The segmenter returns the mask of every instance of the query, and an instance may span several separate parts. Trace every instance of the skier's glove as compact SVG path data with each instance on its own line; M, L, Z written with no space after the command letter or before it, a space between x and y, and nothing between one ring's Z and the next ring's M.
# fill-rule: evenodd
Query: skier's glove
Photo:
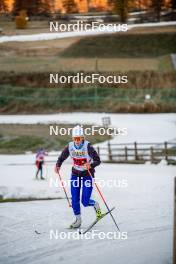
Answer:
M91 164L90 163L86 163L83 165L84 169L89 170L91 169Z
M57 173L58 174L60 170L60 167L55 166L55 173Z

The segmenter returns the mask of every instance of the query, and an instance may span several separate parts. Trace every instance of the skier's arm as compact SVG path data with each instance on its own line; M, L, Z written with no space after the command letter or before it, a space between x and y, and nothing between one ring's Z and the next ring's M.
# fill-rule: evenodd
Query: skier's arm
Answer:
M91 158L92 158L93 162L90 164L92 169L93 169L97 166L100 165L101 161L99 155L98 154L92 145L88 144L88 153Z
M57 166L55 167L59 169L64 161L68 158L69 154L69 151L68 146L66 146L58 158L56 165Z

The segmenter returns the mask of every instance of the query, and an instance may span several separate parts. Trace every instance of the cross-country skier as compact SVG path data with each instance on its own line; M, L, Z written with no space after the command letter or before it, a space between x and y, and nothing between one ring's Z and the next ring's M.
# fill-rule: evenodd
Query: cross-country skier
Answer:
M72 206L74 214L76 218L75 222L70 225L70 228L79 228L81 225L80 196L80 192L82 187L82 193L81 202L85 207L90 206L94 207L96 214L96 218L101 218L102 215L100 207L98 202L92 199L91 198L93 187L93 183L91 175L94 177L95 167L101 163L100 159L97 153L91 144L85 139L83 129L80 125L74 127L72 131L72 140L64 149L58 159L56 164L55 171L57 173L59 173L60 168L64 160L66 160L69 156L73 159L73 164L71 178L71 186ZM89 171L91 174L90 176Z
M36 179L38 179L38 174L40 170L40 177L43 181L45 178L43 176L43 170L44 158L46 154L47 156L47 152L42 148L40 149L39 149L36 155L36 167L37 165Z

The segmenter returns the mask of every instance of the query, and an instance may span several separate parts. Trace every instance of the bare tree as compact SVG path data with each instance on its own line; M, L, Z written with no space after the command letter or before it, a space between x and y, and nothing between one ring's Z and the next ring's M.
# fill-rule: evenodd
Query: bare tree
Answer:
M8 10L7 0L0 0L0 11L1 13L9 11Z
M20 10L26 10L28 14L28 15L43 14L49 13L51 10L51 1L49 0L15 0L14 2L13 9L13 13L17 14Z
M63 5L66 11L66 13L74 13L78 12L78 8L77 5L74 0L64 0L63 3Z

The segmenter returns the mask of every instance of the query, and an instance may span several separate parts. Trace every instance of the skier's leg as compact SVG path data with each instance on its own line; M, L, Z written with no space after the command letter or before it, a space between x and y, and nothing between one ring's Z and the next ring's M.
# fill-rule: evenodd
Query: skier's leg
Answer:
M90 176L86 176L84 177L83 177L82 198L82 203L85 207L89 206L93 206L95 205L95 201L92 199L90 199L92 192L93 188L92 177Z
M76 220L73 224L72 223L70 227L73 228L79 228L81 225L81 220L80 203L80 193L81 183L81 179L78 177L74 175L72 175L71 178L71 190L72 202L72 206L75 217L76 215Z
M36 174L36 179L38 179L39 168L38 167Z
M43 163L41 162L40 166L41 178L41 179L45 179L43 177Z
M79 215L80 213L80 194L81 182L80 178L74 175L72 175L71 178L71 191L72 201L72 205L73 211L75 215Z
M83 182L82 199L82 203L85 207L90 206L94 206L94 210L95 208L97 218L100 218L101 216L101 210L98 202L92 199L91 200L91 196L93 188L93 184L92 177L90 176L85 176L87 177L83 177Z

